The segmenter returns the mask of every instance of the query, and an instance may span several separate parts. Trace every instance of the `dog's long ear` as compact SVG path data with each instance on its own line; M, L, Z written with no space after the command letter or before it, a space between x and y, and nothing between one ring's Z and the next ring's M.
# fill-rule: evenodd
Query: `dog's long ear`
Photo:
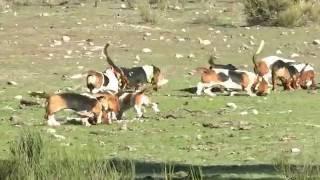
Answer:
M117 66L115 65L113 61L110 57L108 53L108 50L107 50L110 45L111 44L107 43L104 48L104 53L106 57L107 63L113 68L116 73L120 75L121 85L121 89L125 88L129 83L127 82L129 82L127 78L124 74L122 70Z
M98 96L95 98L99 101L100 101L105 97L103 96Z

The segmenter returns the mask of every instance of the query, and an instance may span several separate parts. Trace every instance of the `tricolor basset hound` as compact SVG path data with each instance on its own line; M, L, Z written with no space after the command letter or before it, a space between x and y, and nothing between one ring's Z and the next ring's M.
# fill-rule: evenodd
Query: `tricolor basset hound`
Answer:
M211 96L216 96L217 95L212 92L211 93L211 88L215 86L220 86L224 87L227 91L229 91L231 96L232 96L236 93L235 91L243 90L246 91L249 96L253 96L257 95L252 92L252 86L256 83L257 77L254 73L246 71L240 70L235 70L235 71L223 69L215 69L201 68L197 68L197 71L201 73L201 82L198 83L197 88L197 95L201 95L203 90L206 94L207 94Z
M111 107L112 111L117 108L109 104L116 104L117 102L111 98L112 94L100 94L95 97L90 95L79 94L73 93L63 93L51 95L47 97L45 110L46 110L45 114L45 118L49 126L59 126L60 124L55 118L54 114L64 109L70 109L75 111L78 115L86 117L83 122L86 126L90 126L91 124L104 123L110 123L110 116L108 113Z
M137 118L139 118L143 117L143 113L146 111L145 108L146 107L151 107L155 113L161 112L160 111L157 104L157 103L152 102L150 98L145 93L146 89L142 89L144 90L138 90L135 92L127 92L119 93L118 95L120 103L120 111L118 114L117 119L122 119L123 113L127 110L132 107L134 107L135 110L137 115Z
M143 86L141 85L149 84L153 85L153 90L158 90L161 86L165 85L168 81L169 80L165 79L159 68L153 65L146 65L139 67L128 68L124 67L120 67L116 66L108 54L107 50L110 44L106 44L104 49L104 53L107 59L108 64L113 68L116 75L120 80L122 85L122 89L126 88L124 87L130 88L132 87L138 89L138 87Z

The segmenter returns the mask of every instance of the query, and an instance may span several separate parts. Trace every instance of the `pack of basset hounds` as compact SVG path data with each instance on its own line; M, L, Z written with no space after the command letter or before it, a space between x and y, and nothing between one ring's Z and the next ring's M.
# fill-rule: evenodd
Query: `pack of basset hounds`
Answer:
M70 109L75 111L82 119L82 123L87 126L98 124L109 124L116 120L121 120L125 111L130 108L134 108L137 118L142 118L146 107L152 108L155 113L160 112L158 104L152 101L147 92L150 91L157 91L168 82L160 68L154 65L146 65L138 67L118 67L109 56L108 51L109 43L104 46L104 53L109 66L103 72L99 71L91 70L87 72L86 83L89 93L64 93L54 94L47 97L45 117L49 126L59 126L60 124L55 118L55 113L65 109ZM250 96L264 96L270 93L271 90L275 91L279 83L283 86L284 90L307 89L316 89L315 68L310 63L300 63L293 60L275 56L270 56L262 58L257 58L264 46L264 41L262 41L259 47L252 58L254 72L239 69L235 66L231 64L216 64L211 57L209 61L209 67L199 67L194 70L201 75L200 81L196 87L196 94L199 95L205 94L211 96L216 96L217 91L219 92L226 93L231 96L243 92Z

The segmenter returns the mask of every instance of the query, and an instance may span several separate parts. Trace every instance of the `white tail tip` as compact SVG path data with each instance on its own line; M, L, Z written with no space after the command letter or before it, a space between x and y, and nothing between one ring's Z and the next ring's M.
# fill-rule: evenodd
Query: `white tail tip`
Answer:
M264 40L261 40L259 47L255 54L260 54L263 48L265 43Z

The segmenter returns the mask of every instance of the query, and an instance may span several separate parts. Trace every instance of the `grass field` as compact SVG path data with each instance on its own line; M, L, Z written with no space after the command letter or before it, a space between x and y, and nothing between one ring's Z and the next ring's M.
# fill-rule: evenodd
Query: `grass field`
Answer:
M280 56L289 57L293 53L298 53L297 61L313 63L317 69L320 65L319 50L320 46L311 44L313 40L319 38L320 29L317 25L292 29L273 27L242 27L244 22L237 3L233 4L222 0L216 2L216 11L227 8L226 12L216 13L216 21L205 22L207 15L203 14L204 6L196 3L187 3L184 10L168 10L155 25L142 23L138 10L120 9L120 4L112 1L102 2L97 9L90 4L83 6L70 5L69 8L38 6L15 7L8 12L0 14L0 115L0 159L8 159L10 143L22 128L32 128L40 131L47 148L52 150L62 148L69 152L84 153L94 153L102 158L125 158L139 160L186 163L202 165L220 164L224 165L239 164L271 164L283 154L290 157L290 162L297 163L303 157L319 163L318 155L320 128L318 106L320 98L318 94L310 94L306 91L300 90L293 92L277 92L265 97L256 97L238 96L234 97L220 96L212 98L205 96L197 97L190 93L178 90L195 86L199 79L198 75L191 76L187 73L199 66L207 66L207 59L215 46L219 63L231 63L252 71L251 57L261 39L266 40L266 46L261 56L273 55L278 49L284 53ZM152 98L159 103L160 115L155 115L149 110L144 122L128 122L128 130L120 130L119 124L93 126L89 128L80 125L66 124L55 129L57 134L62 135L65 139L54 138L43 120L44 108L40 106L24 107L19 106L19 100L14 98L18 95L31 100L27 91L38 91L53 92L59 89L83 92L85 85L84 79L62 79L63 75L70 76L84 72L90 69L105 70L106 64L101 49L106 42L111 42L110 54L118 65L129 67L135 65L135 56L139 55L141 60L137 65L154 64L162 68L170 82L158 92L152 94ZM72 39L59 45L52 46L54 40L60 41L64 34ZM199 45L198 37L211 40L212 44L208 46ZM239 107L235 111L225 106L231 101ZM151 48L153 53L147 54L140 52L144 48ZM301 153L291 153L292 148L299 148ZM17 82L16 86L7 85L8 80ZM196 56L192 59L186 58L191 52ZM134 113L127 113L128 119L133 119ZM176 53L184 55L180 60L175 57ZM67 113L60 113L61 118L73 114ZM87 44L86 39L91 39L94 45ZM143 37L147 31L152 36ZM257 110L259 114L254 114L252 110ZM204 127L208 124L215 128ZM39 16L48 12L48 16ZM185 41L177 40L184 37ZM251 40L255 45L250 45ZM13 121L9 120L14 115ZM249 113L242 115L244 111Z

